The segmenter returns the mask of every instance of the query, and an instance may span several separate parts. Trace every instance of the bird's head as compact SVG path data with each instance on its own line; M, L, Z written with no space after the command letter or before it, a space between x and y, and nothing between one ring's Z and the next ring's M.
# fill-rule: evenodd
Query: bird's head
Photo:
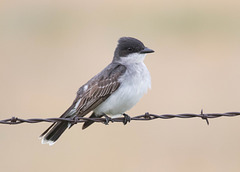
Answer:
M147 53L153 53L154 51L146 47L145 47L143 43L137 39L130 37L123 37L119 39L117 47L115 50L114 54L114 58L113 61L116 61L122 63L129 63L127 64L134 63L143 62L144 59Z

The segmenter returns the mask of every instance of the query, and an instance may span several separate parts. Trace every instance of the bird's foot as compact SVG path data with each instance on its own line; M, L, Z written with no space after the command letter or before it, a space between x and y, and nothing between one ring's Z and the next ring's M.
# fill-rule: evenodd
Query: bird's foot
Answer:
M123 116L124 116L123 123L125 125L129 122L130 124L131 119L132 118L128 115L124 113Z
M104 124L107 125L109 124L109 121L113 122L112 119L113 118L111 118L105 114L103 115L105 118L105 120Z

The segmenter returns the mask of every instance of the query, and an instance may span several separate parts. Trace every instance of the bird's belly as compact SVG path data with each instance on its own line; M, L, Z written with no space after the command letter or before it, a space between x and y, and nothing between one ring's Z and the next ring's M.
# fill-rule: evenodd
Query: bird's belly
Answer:
M96 114L102 114L104 113L109 115L113 115L122 114L126 111L133 107L139 100L143 95L145 93L137 93L134 91L129 91L131 90L126 91L127 87L125 90L125 91L118 90L114 93L107 99L94 110Z
M140 75L132 75L136 77L132 78L128 76L127 79L123 78L122 77L123 81L119 88L108 98L94 110L94 111L96 115L100 115L104 113L113 116L117 115L122 114L132 108L141 98L147 91L151 84L150 77L148 70L146 68L146 73L147 77L141 73L138 74Z

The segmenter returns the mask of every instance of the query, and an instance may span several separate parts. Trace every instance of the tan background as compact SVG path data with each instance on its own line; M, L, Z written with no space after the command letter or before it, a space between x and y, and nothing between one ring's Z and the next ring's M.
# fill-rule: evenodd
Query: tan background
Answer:
M200 113L201 107L207 113L216 112L240 111L240 1L217 1L212 0L194 1L149 1L144 2L124 0L117 2L108 0L104 1L37 1L14 1L2 0L0 6L0 118L4 119L13 116L24 118L38 117L43 118L60 116L71 103L78 88L107 65L111 61L119 36L133 36L143 41L146 46L155 50L154 54L148 55L145 61L152 76L152 89L128 114L134 115L141 114L148 111L155 114L174 113ZM73 171L114 171L118 172L127 171L135 172L152 171L177 172L228 172L240 172L240 117L211 119L209 127L200 119L182 119L160 120L148 122L132 122L124 127L121 123L107 125L97 124L82 132L81 125L77 125L65 133L54 146L41 145L38 137L41 132L48 127L50 123L24 124L16 126L0 125L0 170L5 172L22 171L31 172L56 171L60 172Z

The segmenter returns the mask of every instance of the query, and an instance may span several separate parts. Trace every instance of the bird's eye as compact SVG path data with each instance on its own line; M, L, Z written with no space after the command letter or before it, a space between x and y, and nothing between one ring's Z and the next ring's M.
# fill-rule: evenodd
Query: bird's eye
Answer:
M130 52L134 51L133 50L133 49L129 47L127 50Z

